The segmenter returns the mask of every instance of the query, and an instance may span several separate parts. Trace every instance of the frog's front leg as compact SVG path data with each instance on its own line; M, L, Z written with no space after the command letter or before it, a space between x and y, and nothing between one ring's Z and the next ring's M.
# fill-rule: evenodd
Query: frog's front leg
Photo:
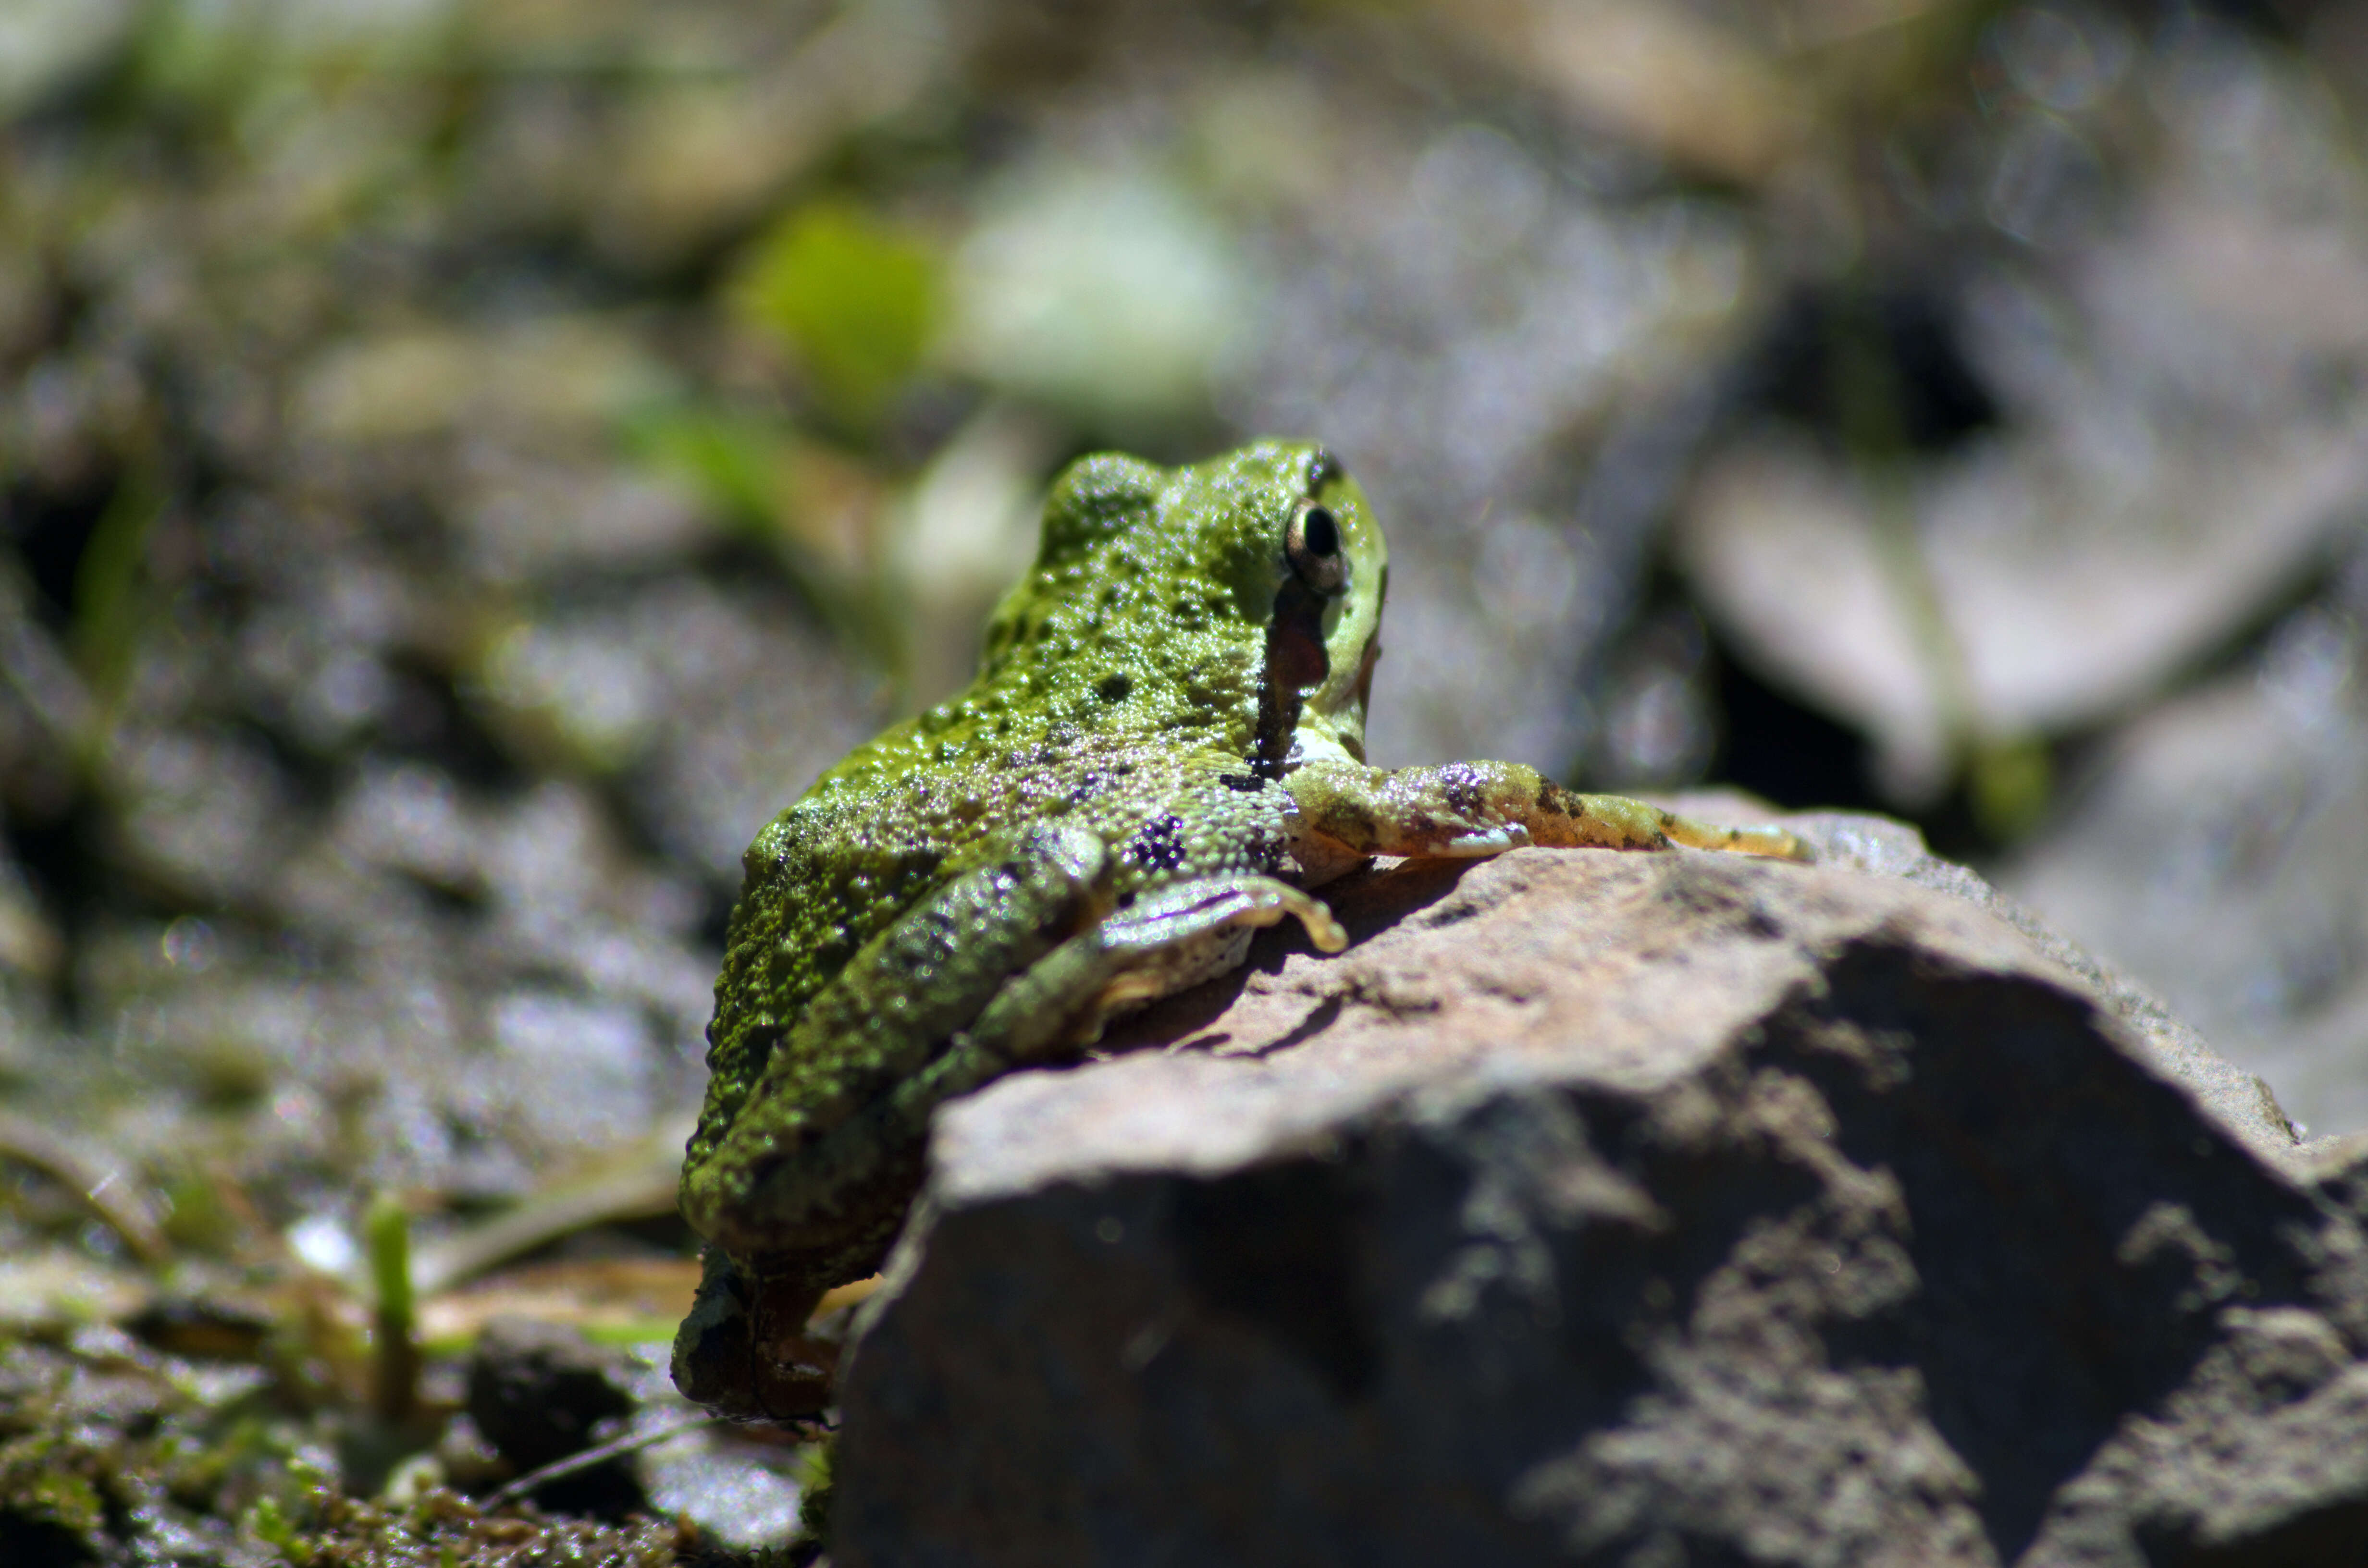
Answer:
M1360 855L1482 858L1525 846L1658 850L1676 845L1805 860L1814 858L1809 846L1789 832L1774 827L1729 827L1702 823L1629 798L1571 792L1523 764L1473 762L1385 770L1339 763L1317 763L1289 775L1284 783L1298 806L1301 832L1313 832Z

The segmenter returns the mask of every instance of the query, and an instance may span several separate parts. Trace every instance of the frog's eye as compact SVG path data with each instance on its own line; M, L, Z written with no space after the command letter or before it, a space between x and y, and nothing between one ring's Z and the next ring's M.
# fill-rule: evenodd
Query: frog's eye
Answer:
M1342 552L1340 531L1336 517L1321 504L1311 499L1302 501L1293 513L1285 536L1286 556L1292 569L1307 586L1327 597L1341 592L1347 585L1349 561Z

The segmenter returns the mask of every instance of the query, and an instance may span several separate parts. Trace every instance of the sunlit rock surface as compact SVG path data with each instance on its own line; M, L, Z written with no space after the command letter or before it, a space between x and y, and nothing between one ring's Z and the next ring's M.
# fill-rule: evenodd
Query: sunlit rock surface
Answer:
M1999 915L1979 882L1920 856L1912 835L1866 818L1793 819L1828 851L1816 869L1722 857L1520 852L1489 863L1401 867L1338 891L1356 945L1335 960L1264 943L1245 975L1176 999L1127 1032L1115 1060L1005 1080L940 1119L925 1210L895 1259L848 1374L836 1560L858 1563L1673 1562L2137 1564L2169 1560L2320 1562L2368 1506L2368 1451L2351 1425L2368 1379L2368 1251L2340 1183L2321 1187L2266 1093L2091 962L2071 969Z

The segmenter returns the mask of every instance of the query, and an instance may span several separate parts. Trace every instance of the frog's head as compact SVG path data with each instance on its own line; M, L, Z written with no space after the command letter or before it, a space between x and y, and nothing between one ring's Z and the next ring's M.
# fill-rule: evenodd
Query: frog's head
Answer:
M1275 443L1244 449L1216 465L1258 474L1235 529L1216 540L1246 612L1263 626L1259 708L1254 756L1259 773L1274 778L1303 760L1328 752L1363 758L1363 733L1387 581L1387 546L1361 490L1327 450L1315 446Z
M1275 778L1302 758L1335 751L1359 758L1387 574L1386 547L1361 491L1327 452L1312 444L1267 441L1194 465L1170 470L1114 454L1080 459L1055 481L1048 499L1039 561L997 611L986 638L985 674L1026 673L1043 686L1099 692L1114 703L1160 703L1136 716L1144 724L1213 721L1237 732L1258 772Z

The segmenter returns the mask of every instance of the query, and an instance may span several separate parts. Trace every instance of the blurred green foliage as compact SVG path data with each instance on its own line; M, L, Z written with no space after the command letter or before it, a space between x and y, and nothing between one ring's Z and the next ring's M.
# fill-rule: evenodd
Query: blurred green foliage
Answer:
M1995 842L2010 845L2044 824L2056 791L2055 769L2050 747L2042 736L2024 736L2005 740L1994 740L1975 748L1969 760L1969 794L1976 825Z
M788 458L790 430L782 422L751 414L703 406L668 406L642 411L625 420L621 433L626 452L638 461L689 483L704 504L736 525L760 535L772 532L790 503L782 469Z
M739 288L744 315L789 348L807 373L826 412L859 429L874 422L921 362L939 317L939 262L933 248L843 200L825 199L790 210L758 239Z
M111 703L121 693L130 667L141 615L141 588L148 539L164 507L164 490L145 468L133 468L125 474L96 525L77 563L73 590L72 648L82 673L103 702Z

